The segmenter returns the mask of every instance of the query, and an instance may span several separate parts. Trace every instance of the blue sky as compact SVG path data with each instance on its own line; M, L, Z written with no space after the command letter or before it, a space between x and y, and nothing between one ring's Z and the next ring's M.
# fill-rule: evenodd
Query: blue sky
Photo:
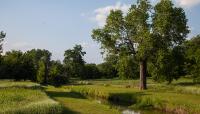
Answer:
M81 44L84 48L87 53L85 57L86 62L91 63L100 63L103 61L99 45L91 39L91 32L93 28L100 27L104 25L105 19L111 9L120 9L126 12L130 6L135 0L0 0L0 30L6 31L7 36L4 42L4 52L12 49L25 51L30 49L35 48L47 49L53 53L53 59L63 59L64 50L71 48L76 44ZM200 0L174 0L175 4L184 8L186 12L189 21L188 23L192 32L190 33L189 37L200 34ZM150 0L154 3L158 0Z

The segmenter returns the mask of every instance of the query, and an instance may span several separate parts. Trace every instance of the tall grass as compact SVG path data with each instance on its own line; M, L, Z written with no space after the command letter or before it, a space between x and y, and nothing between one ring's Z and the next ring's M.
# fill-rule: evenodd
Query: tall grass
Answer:
M5 81L0 84L0 114L58 114L62 113L62 106L57 102L49 98L43 90L41 90L41 86L38 84L37 84L30 82L11 82Z
M198 87L195 89L184 89L188 87L180 86L168 86L164 84L154 84L152 83L148 90L144 91L141 91L135 88L127 88L124 86L118 86L112 85L108 86L104 86L99 83L97 84L99 85L90 85L68 86L64 88L68 89L72 91L80 93L87 96L87 95L95 97L100 97L105 99L108 100L129 105L133 108L145 109L146 108L153 108L167 111L184 114L184 113L193 114L199 114L200 112L200 97L197 92L199 91L199 87L195 86L190 87L193 88Z

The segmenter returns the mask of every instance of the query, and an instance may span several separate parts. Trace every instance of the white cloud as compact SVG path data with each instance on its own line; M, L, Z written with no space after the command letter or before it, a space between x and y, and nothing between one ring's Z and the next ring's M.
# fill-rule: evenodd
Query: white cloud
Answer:
M14 50L19 50L26 51L33 48L33 47L30 43L26 42L13 42L15 43L8 42L4 42L4 46L3 44L5 52L7 51Z
M131 5L132 4L124 4L120 2L118 2L114 5L111 5L99 8L94 10L94 15L91 19L90 17L91 20L96 22L98 26L103 27L105 24L106 18L109 14L111 10L118 10L116 9L122 10L125 15L128 11ZM200 4L200 0L172 0L176 5L187 8L191 8L192 7ZM152 4L155 4L159 2L161 0L150 0ZM84 12L83 14L80 15L85 16Z
M114 5L112 5L96 9L94 12L95 13L95 17L92 18L92 21L93 19L96 23L97 21L97 24L101 27L105 25L106 18L109 14L111 10L121 10L125 13L127 13L129 8L130 8L131 5L129 4L123 4L120 2L118 2Z
M176 4L183 7L188 8L190 8L199 4L200 4L200 0L171 0L176 3L174 4ZM155 4L161 0L150 0L151 2L151 3Z
M177 0L175 1L179 4L178 5L189 8L190 7L196 6L196 5L200 4L200 0Z

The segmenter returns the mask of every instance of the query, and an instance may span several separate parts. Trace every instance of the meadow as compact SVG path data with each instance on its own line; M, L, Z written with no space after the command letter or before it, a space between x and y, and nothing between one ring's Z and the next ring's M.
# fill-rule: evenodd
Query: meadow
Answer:
M148 81L148 90L142 91L141 92L138 88L138 80L93 80L81 81L77 81L76 85L68 86L63 87L67 89L68 89L73 92L80 93L81 95L101 98L111 102L112 104L123 105L131 109L138 110L150 109L151 110L159 110L163 112L185 114L199 114L200 112L200 85L198 84L193 85L192 80L186 78L182 78L181 80L175 81L170 85L168 85L164 83L159 83L153 82L150 78Z
M8 80L0 81L0 109L1 107L0 113L5 114L25 114L29 113L34 114L86 114L127 114L130 112L123 112L125 109L137 111L141 114L162 114L164 113L169 114L173 113L182 114L200 114L200 84L193 84L191 79L183 78L181 80L175 81L170 85L163 83L157 83L148 78L148 90L140 91L138 88L138 80L130 80L108 79L89 80L81 81L77 80L73 80L70 84L59 87L50 86L41 86L40 84L24 81L20 82L16 82Z
M54 100L50 99L46 94L40 85L35 83L29 82L15 82L6 80L0 82L0 114L58 114L62 113L63 108L61 104L60 104Z

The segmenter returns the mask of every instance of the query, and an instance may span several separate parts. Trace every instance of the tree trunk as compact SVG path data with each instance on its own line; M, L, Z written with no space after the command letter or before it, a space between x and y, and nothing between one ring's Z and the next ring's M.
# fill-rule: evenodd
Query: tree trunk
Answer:
M147 61L146 60L142 60L141 62L140 60L140 90L144 90L147 89L146 78L147 65Z

